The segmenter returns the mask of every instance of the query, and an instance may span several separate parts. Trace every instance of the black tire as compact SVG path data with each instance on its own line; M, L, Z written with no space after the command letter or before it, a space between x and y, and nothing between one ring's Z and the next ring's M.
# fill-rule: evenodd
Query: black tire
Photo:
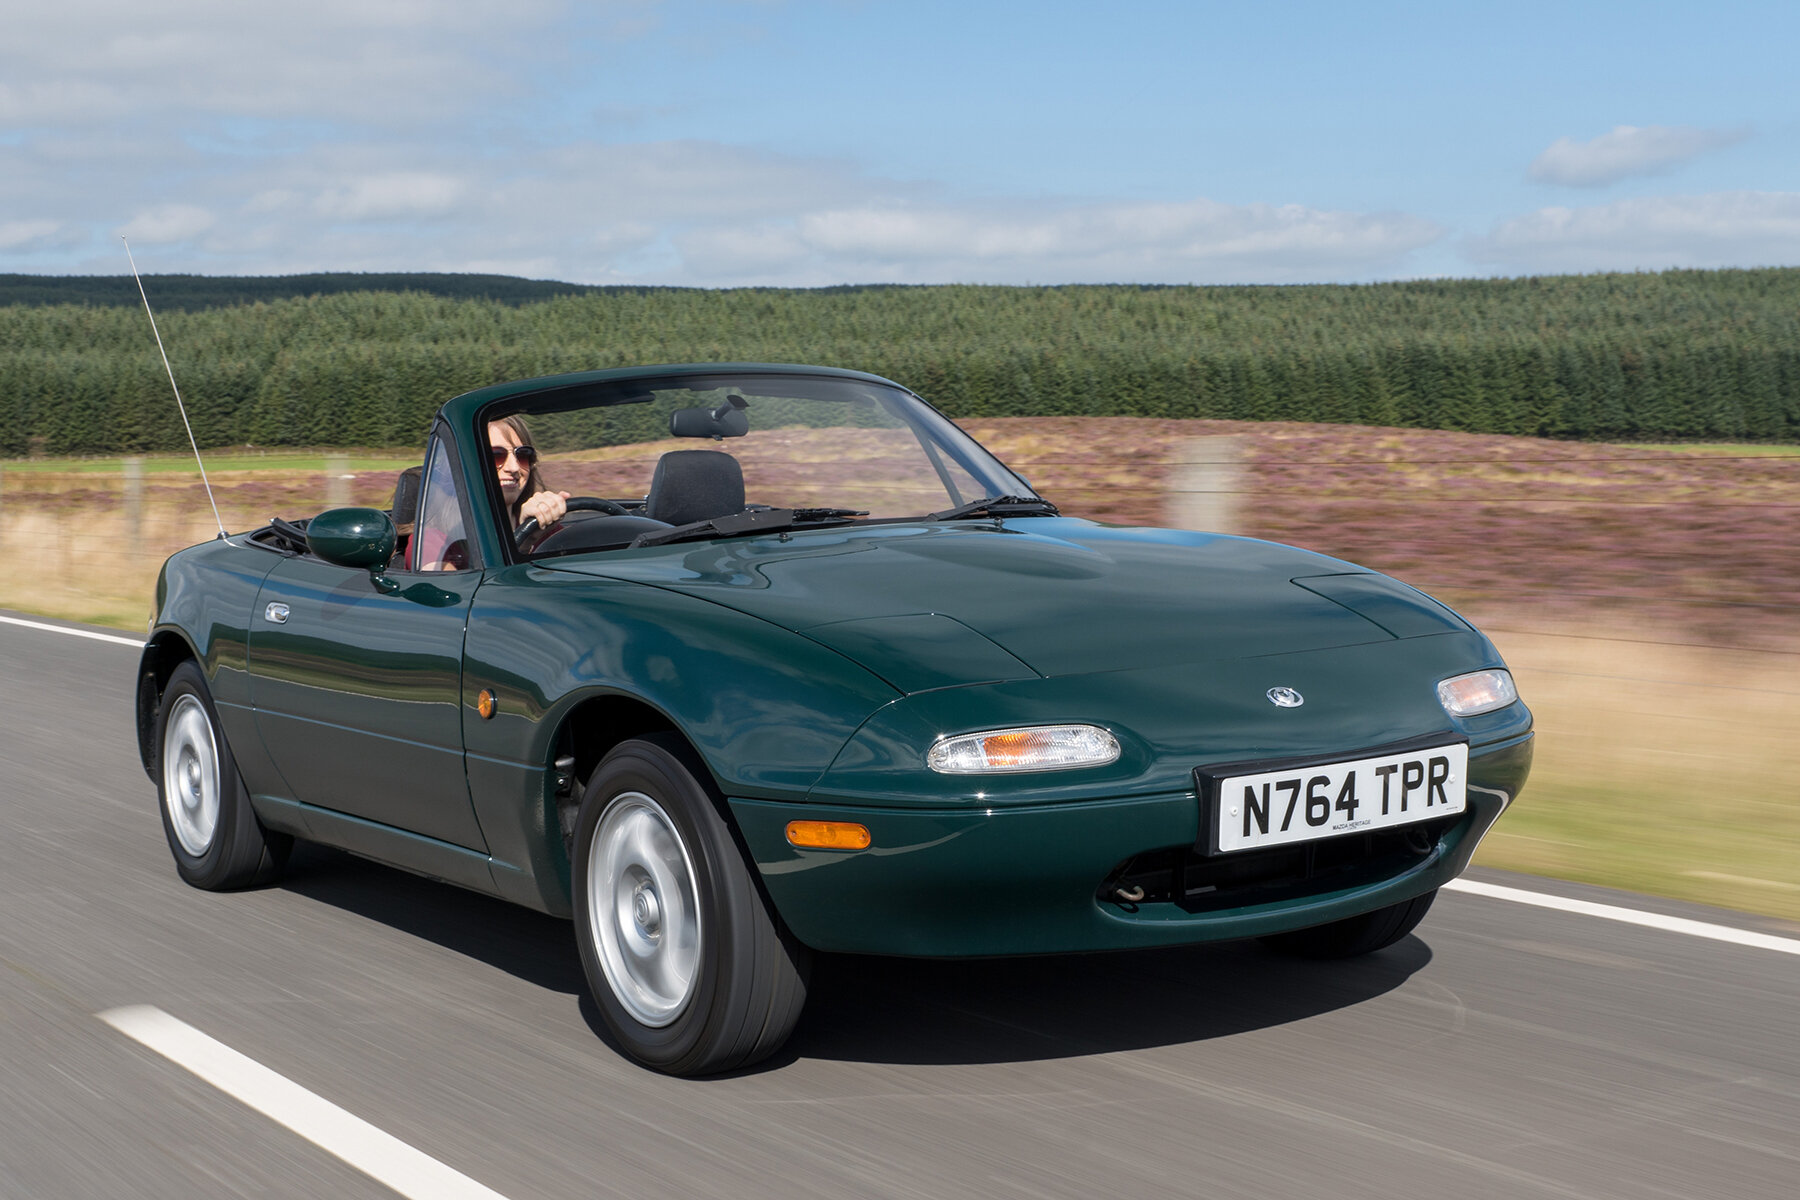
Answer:
M159 702L154 733L154 767L163 827L181 879L198 888L215 891L239 889L268 883L279 877L293 845L291 836L267 832L258 821L218 719L201 671L192 661L182 663L172 674Z
M1306 929L1263 937L1261 941L1274 950L1292 956L1315 959L1332 959L1354 957L1382 949L1404 938L1419 924L1431 906L1437 893L1435 889L1418 897L1354 917Z
M575 933L586 977L605 1024L627 1054L645 1066L673 1075L704 1075L747 1066L780 1048L798 1020L806 995L810 953L787 932L768 904L724 816L705 769L678 738L653 735L620 743L597 767L585 791L571 848Z

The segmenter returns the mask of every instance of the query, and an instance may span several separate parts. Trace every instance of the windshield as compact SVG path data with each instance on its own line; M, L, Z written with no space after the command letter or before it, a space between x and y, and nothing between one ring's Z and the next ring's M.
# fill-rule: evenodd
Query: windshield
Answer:
M766 528L919 518L970 507L987 498L1035 499L1028 485L935 410L900 388L830 376L723 374L628 381L585 389L578 396L550 392L505 402L482 413L492 444L527 445L530 451L495 462L510 533L524 522L530 496L542 490L568 496L568 511L548 529L528 528L517 536L520 552L532 557L614 548L693 536L730 536Z

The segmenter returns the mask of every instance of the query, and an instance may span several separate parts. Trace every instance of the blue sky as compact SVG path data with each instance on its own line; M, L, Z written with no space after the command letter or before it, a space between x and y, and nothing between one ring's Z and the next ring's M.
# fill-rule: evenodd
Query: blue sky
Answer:
M125 233L145 271L262 274L333 270L493 271L582 282L808 286L849 282L1299 282L1800 264L1800 89L1791 80L1800 4L1274 3L859 0L313 0L305 6L244 0L62 0L50 9L13 7L0 48L0 272L119 274Z

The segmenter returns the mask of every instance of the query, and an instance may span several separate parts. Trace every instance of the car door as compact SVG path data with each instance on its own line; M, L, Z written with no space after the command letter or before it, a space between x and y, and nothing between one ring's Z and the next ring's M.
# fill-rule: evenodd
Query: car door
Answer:
M263 740L293 799L483 852L487 849L471 805L464 766L460 708L463 646L468 614L482 574L463 533L466 521L452 455L441 438L434 438L424 474L419 523L405 560L388 570L392 591L376 585L368 571L341 567L306 554L285 560L265 579L251 622L248 653L252 701ZM422 545L431 545L431 562L418 560Z

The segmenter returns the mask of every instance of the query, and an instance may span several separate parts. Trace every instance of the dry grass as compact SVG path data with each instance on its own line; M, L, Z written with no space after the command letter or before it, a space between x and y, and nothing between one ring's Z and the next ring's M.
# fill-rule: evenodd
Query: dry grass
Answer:
M156 459L146 463L136 506L129 502L128 485L120 462L3 464L0 479L0 607L46 614L138 631L143 630L160 565L173 551L216 536L213 512L189 460ZM387 507L399 468L381 459L351 458L355 479L343 480L341 470L327 473L323 457L274 459L239 459L209 462L208 470L223 522L233 532L262 525L272 516L307 515L321 510L330 500Z
M1528 790L1480 850L1479 863L1724 905L1800 922L1800 703L1800 453L1788 447L1620 447L1436 432L1307 425L1061 418L970 421L965 426L1071 514L1129 524L1167 523L1188 438L1231 435L1242 455L1237 532L1288 541L1389 571L1453 602L1490 632L1509 659L1538 721L1537 763ZM134 518L118 463L6 464L0 499L0 606L141 630L162 558L216 531L200 485L174 460L148 464ZM335 487L347 502L386 506L401 459L353 457L353 480L327 479L322 457L217 461L210 468L228 528L319 511ZM658 447L621 448L594 456L552 484L589 494L641 495ZM832 469L813 464L804 478L828 505Z
M1476 861L1482 864L1652 893L1800 920L1800 808L1792 791L1800 773L1800 657L1756 651L1662 644L1631 635L1491 629L1537 719L1534 772L1522 797L1485 842Z

